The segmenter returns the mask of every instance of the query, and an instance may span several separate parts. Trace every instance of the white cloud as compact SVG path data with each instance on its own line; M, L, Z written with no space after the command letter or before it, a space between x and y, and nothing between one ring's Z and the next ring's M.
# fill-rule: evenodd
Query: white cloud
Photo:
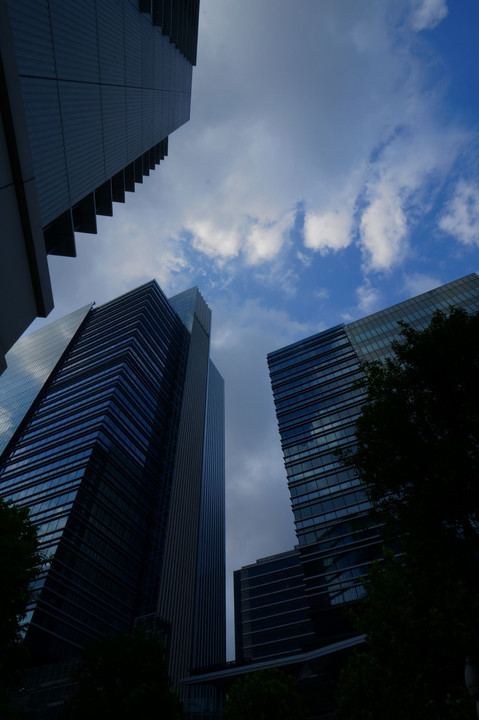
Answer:
M284 297L292 298L296 296L301 282L300 274L291 268L286 269L282 263L270 273L267 279L264 274L262 275L257 274L256 276L259 281L263 280L267 286L280 290Z
M367 279L364 284L357 288L356 292L359 302L358 307L361 312L361 314L365 316L374 312L379 309L380 294L378 290L372 287L370 282Z
M458 241L466 245L473 246L479 246L479 185L474 182L468 182L461 180L457 183L453 196L447 205L446 210L439 222L439 227L444 231L451 235Z
M359 242L364 258L364 269L368 272L386 271L400 264L410 253L410 232L430 209L434 198L440 187L440 182L451 168L461 149L467 142L467 134L458 128L437 128L431 115L432 109L416 108L410 111L414 117L414 122L398 126L383 145L370 165L364 185L364 198L360 204Z
M403 259L407 250L407 220L401 205L400 197L391 186L384 184L377 189L377 195L364 212L361 219L360 228L360 234L361 242L366 252L366 260L368 268L376 271L381 270L386 270Z
M237 256L241 245L240 236L238 230L233 228L225 229L221 228L211 220L197 220L187 226L187 230L191 232L193 236L193 244L194 248L213 258L218 258L221 260Z
M180 210L189 217L187 228L208 219L208 231L196 233L195 247L215 259L234 258L236 263L255 264L278 257L284 247L273 226L261 239L258 227L244 231L247 217L258 218L260 226L278 219L301 197L306 207L305 246L322 254L347 248L352 242L354 200L364 192L364 173L377 142L397 121L412 124L423 121L423 108L432 102L423 95L419 59L410 52L405 29L401 36L391 34L390 15L395 3L383 2L345 1L339 13L336 1L301 4L292 15L287 1L248 3L248 13L228 3L229 25L221 25L224 3L212 0L203 4L199 62L195 77L192 121L185 132L189 133L199 115L208 122L195 128L195 136L178 166L181 173L193 151L200 160L191 175L181 178L189 187L184 194L189 202ZM420 4L414 5L414 13L432 18ZM208 193L201 193L201 206L195 200L206 181ZM267 38L260 29L269 27ZM242 58L239 73L238 56Z
M271 260L277 256L283 247L286 232L291 229L294 222L294 213L287 213L280 221L268 223L261 222L256 223L251 226L245 241L245 249L248 264L254 265L262 262Z
M313 253L305 253L299 250L297 250L297 256L303 266L307 268L311 266L313 262L314 257Z
M220 267L225 267L228 262L235 259L238 266L244 262L246 267L270 263L278 258L287 240L289 230L294 226L294 212L287 212L278 220L271 221L263 218L256 218L236 216L232 213L230 225L214 214L207 220L197 220L187 225L186 229L193 237L192 243L194 248L210 258Z
M413 0L411 22L412 26L415 31L420 31L434 28L447 16L448 12L447 4L446 0Z
M329 299L330 295L330 293L328 289L323 287L319 287L314 290L314 296L321 300L325 300Z
M306 215L304 230L305 246L320 252L323 256L329 252L341 250L351 245L352 215L351 211L346 208L337 210L330 210L320 213L311 212Z
M404 288L408 296L409 297L413 297L440 286L442 283L441 279L422 273L413 273L404 277Z

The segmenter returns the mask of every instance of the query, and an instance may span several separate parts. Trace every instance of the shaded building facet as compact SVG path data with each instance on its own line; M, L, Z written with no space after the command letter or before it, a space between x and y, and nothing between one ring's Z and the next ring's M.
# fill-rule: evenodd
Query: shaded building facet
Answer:
M75 232L96 233L98 215L113 215L113 202L125 202L125 193L132 192L168 153L168 136L190 118L192 68L196 64L199 0L170 3L129 0L87 0L80 2L57 0L7 0L0 5L0 208L3 225L0 262L3 271L0 277L0 359L37 315L46 316L53 306L46 254L76 256Z
M248 659L257 660L290 656L296 652L307 650L314 636L309 615L309 609L306 597L303 573L300 561L299 551L296 549L261 559L234 572L235 634L235 653L236 661Z

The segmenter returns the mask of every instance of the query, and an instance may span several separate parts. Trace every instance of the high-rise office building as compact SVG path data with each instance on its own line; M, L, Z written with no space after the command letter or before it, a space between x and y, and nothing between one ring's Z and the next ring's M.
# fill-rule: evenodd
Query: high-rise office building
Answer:
M36 664L66 661L79 655L92 636L130 630L136 623L159 629L167 638L169 673L175 685L192 667L225 661L224 542L224 390L222 378L209 358L211 312L196 287L168 300L154 281L100 307L86 307L20 340L16 355L0 380L0 414L6 446L0 460L0 495L29 510L38 529L41 549L49 558L36 582L37 597L29 608L26 636Z
M112 215L112 201L125 202L125 191L132 191L167 153L169 134L189 119L192 73L196 60L199 0L34 0L4 0L0 6L0 214L2 218L2 242L0 246L0 360L36 315L47 315L53 306L46 253L75 256L75 231L96 232L96 215Z
M292 550L264 558L234 572L235 640L235 657L237 662L246 659L257 660L284 657L308 648L310 642L314 636L310 619L303 575L298 548Z
M392 341L400 337L399 321L405 321L418 330L428 325L435 310L447 311L451 306L460 306L469 312L479 312L479 276L472 274L354 322L337 326L272 353L268 357L268 361L305 582L307 595L318 643L326 644L340 638L348 632L344 622L344 606L360 597L364 593L361 580L367 573L372 560L381 555L381 542L378 531L368 514L369 504L365 489L353 468L344 465L337 452L353 446L355 441L355 423L367 393L355 383L362 378L361 362L386 358L390 354Z

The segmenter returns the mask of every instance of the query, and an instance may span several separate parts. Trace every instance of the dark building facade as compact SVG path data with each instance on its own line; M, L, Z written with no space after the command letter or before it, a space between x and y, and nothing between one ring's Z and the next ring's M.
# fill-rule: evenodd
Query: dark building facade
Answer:
M479 312L479 276L470 275L356 321L335 327L272 353L268 357L270 374L307 595L318 644L324 644L339 640L350 632L344 622L344 606L360 598L364 591L361 580L368 572L371 561L381 555L381 543L378 532L368 514L369 504L365 489L352 467L344 466L336 451L351 448L355 442L355 422L365 398L365 390L355 385L362 377L361 362L387 358L393 340L399 338L399 321L404 321L419 329L428 325L436 308L445 311L452 306L460 306L469 312Z
M235 657L237 662L247 659L256 660L285 657L307 649L314 636L309 615L309 607L306 599L304 579L298 548L289 551L261 559L234 572L235 638Z
M125 202L125 191L131 191L168 153L168 136L189 119L193 67L196 63L199 0L42 0L5 0L0 6L0 110L0 211L7 228L0 258L7 271L2 279L0 347L4 354L37 314L46 315L53 306L45 254L76 255L74 231L96 233L96 215L112 215L112 202ZM7 318L4 308L15 309L16 319Z
M0 381L9 385L1 397L0 416L7 419L3 432L11 435L0 460L0 495L29 508L48 562L36 582L37 597L28 610L26 635L35 664L67 661L78 656L91 637L130 630L135 623L158 628L167 635L170 674L175 685L193 666L225 660L224 547L224 389L222 379L209 357L210 311L196 287L168 300L154 281L100 307L85 308L25 338L33 355L8 367ZM21 394L50 346L57 346L30 390L35 399ZM13 426L8 425L8 409L20 394Z

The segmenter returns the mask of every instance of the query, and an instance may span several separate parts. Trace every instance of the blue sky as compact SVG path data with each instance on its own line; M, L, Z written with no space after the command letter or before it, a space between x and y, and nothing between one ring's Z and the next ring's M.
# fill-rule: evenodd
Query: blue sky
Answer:
M194 71L191 121L170 137L170 155L124 204L114 207L114 218L100 218L98 236L77 235L78 259L52 258L50 262L56 305L52 319L94 300L99 304L156 276L168 296L197 284L213 312L212 356L225 379L227 396L227 568L230 585L232 569L293 546L295 538L266 364L266 353L337 323L349 321L479 269L479 104L478 81L479 55L479 3L475 0L300 0L201 0L198 64ZM231 597L229 593L229 649L232 654Z

